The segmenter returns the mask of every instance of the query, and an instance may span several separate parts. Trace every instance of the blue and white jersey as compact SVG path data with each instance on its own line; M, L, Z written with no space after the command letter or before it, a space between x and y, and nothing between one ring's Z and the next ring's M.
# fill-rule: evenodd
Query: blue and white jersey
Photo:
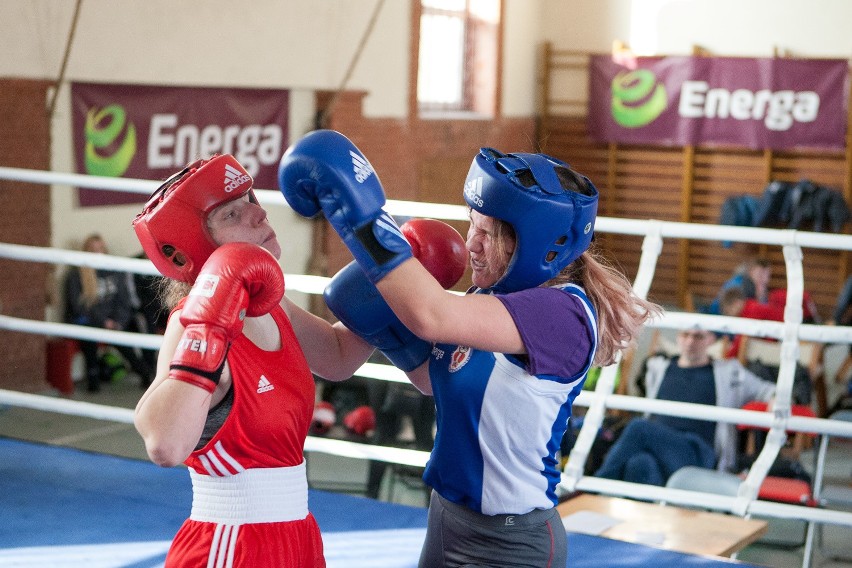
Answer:
M543 304L532 313L516 313L505 300L527 348L528 356L523 358L447 344L436 344L431 355L429 370L437 411L437 433L434 448L424 474L424 480L444 498L486 515L527 513L535 509L549 509L557 503L555 488L561 477L556 456L570 416L573 401L581 389L594 357L597 339L596 314L583 290L574 284L559 289L536 289L536 301L547 290L549 302L520 302L526 306ZM532 374L528 371L538 349L529 343L548 341L548 354L571 351L569 340L581 333L591 348L581 361L575 375ZM535 326L548 327L561 331L555 339L549 334L525 333Z

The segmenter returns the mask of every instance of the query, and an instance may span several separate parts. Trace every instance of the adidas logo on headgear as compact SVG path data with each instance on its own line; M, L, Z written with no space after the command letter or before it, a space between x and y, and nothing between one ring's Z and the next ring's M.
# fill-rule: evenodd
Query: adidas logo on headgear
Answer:
M367 160L350 149L350 154L352 158L353 170L355 174L355 178L359 183L363 183L374 171L372 167Z
M465 196L472 202L479 207L483 206L484 202L482 198L482 188L483 178L480 176L470 180L465 183L464 192Z
M239 187L243 184L251 181L251 177L247 174L242 173L241 171L229 164L225 164L225 168L224 189L227 194Z

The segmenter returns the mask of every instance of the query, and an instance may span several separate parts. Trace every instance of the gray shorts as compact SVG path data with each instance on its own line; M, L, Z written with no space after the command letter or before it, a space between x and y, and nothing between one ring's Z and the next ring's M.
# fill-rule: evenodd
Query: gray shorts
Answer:
M473 511L466 507L448 501L433 491L428 516L428 525L426 537L419 563L419 568L516 568L520 567L539 568L564 568L567 563L567 536L556 509L538 510L522 515L484 515Z

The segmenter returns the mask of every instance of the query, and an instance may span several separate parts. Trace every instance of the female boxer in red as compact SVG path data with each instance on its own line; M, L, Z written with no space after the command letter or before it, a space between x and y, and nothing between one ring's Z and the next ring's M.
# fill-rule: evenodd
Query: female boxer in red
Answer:
M163 466L188 465L193 485L192 513L175 537L166 560L166 567L325 567L320 531L308 508L308 493L303 448L314 408L315 390L312 372L330 380L346 380L375 349L338 323L334 325L305 311L284 296L284 279L278 260L282 251L264 210L253 195L251 177L231 155L222 155L194 163L165 182L152 196L134 222L134 229L147 255L167 280L173 308L160 352L156 378L137 404L135 422L152 461ZM406 350L405 344L378 342L392 358ZM464 269L464 257L455 262Z
M187 463L193 483L193 511L176 536L166 558L166 566L325 567L320 531L308 508L303 447L313 410L315 393L311 367L328 378L347 379L373 349L365 343L296 307L284 295L283 275L277 261L282 251L265 213L254 197L251 177L232 156L226 155L194 163L159 187L133 225L147 255L170 282L173 297L188 296L177 304L170 317L159 357L157 376L136 407L135 423L152 461L163 466Z

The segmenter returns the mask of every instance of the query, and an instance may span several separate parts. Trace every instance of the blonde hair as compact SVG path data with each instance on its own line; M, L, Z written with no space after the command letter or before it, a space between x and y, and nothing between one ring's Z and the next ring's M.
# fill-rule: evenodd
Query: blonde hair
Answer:
M191 284L181 281L168 278L161 278L158 284L157 294L162 306L169 311L173 309L183 297L187 296L192 288Z
M636 295L629 280L596 251L590 248L555 277L543 285L551 286L575 283L583 288L596 311L598 323L598 346L593 364L597 366L605 366L613 363L618 352L628 347L637 335L645 321L662 313L661 306L641 298Z
M86 308L92 307L98 300L98 285L96 269L88 266L82 266L78 268L81 285L81 301ZM93 233L86 237L83 243L82 250L88 252L94 252L94 243L99 241L103 243L103 239L101 235L97 233ZM104 252L106 252L106 248L104 244Z
M565 268L557 276L541 285L551 287L573 283L582 287L595 309L597 315L598 331L598 346L593 364L597 366L605 366L613 363L618 352L628 347L637 335L645 321L662 313L661 306L636 296L629 280L596 250L590 247L580 257ZM515 233L510 223L495 218L494 235L495 245L493 249L497 258L503 258L507 250L506 241L510 238L515 239Z

